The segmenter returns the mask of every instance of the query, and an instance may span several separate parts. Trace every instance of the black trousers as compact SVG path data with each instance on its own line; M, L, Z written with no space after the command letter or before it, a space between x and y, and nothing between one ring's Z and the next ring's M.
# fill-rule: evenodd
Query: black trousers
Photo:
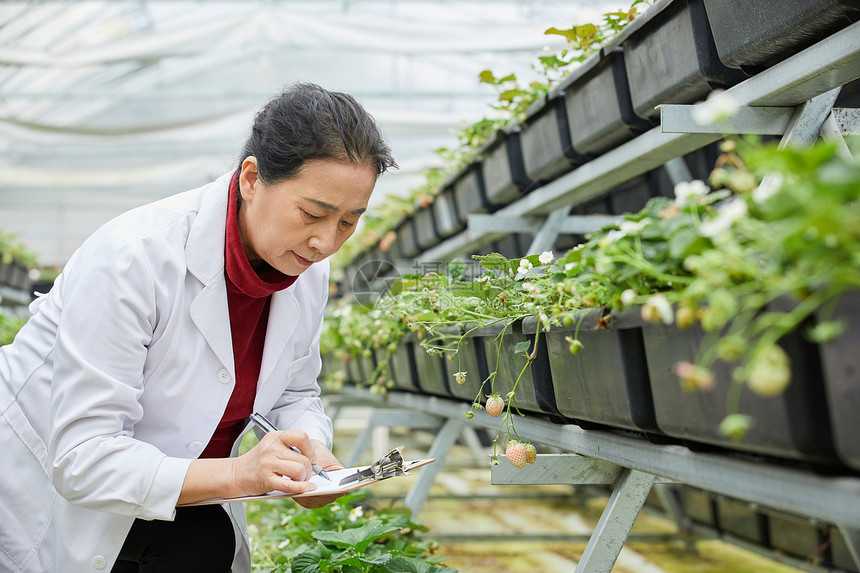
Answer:
M112 569L112 573L213 573L230 573L236 543L232 523L225 509L219 505L200 506L177 508L174 521L136 519L131 528L121 549L116 563Z

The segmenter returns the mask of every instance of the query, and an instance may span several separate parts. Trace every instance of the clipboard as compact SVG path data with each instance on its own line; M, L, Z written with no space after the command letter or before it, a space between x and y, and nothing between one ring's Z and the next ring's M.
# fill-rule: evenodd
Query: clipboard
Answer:
M311 492L296 494L276 490L263 494L230 498L216 498L181 504L176 507L184 507L285 498L306 498L318 496L328 496L334 494L344 494L353 490L395 477L409 475L408 472L436 461L435 458L407 461L403 460L400 447L393 450L369 466L363 466L327 471L330 481L316 474L307 480L317 485L317 489Z

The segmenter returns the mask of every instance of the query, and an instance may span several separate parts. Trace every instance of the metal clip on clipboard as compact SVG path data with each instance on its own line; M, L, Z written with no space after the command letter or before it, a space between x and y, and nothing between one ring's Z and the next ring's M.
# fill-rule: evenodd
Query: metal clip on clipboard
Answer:
M357 481L359 483L368 481L379 480L395 476L406 475L403 466L404 461L401 452L403 445L393 450L366 469L357 471L357 472L342 479L339 485L343 486Z

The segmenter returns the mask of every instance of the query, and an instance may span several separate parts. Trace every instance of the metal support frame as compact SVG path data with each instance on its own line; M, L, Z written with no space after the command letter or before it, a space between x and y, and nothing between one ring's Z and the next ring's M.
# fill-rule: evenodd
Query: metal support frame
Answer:
M349 457L346 462L347 467L357 466L362 455L370 443L376 429L400 426L418 429L437 430L443 422L440 417L424 413L418 413L406 410L374 409L367 425L355 440Z
M517 432L524 439L588 457L663 477L670 482L681 483L741 500L839 525L849 529L860 529L860 477L821 475L809 470L787 465L762 463L742 457L710 452L697 452L680 445L651 443L646 440L608 431L583 429L576 425L555 423L528 415L517 420ZM391 391L384 398L387 405L416 412L423 412L446 418L458 425L465 423L462 402L446 398ZM468 423L494 430L500 421L479 410ZM344 388L343 393L360 399L377 398L377 404L383 400L362 389ZM439 446L434 445L433 454L439 454ZM421 470L426 473L428 468L442 464L432 464Z
M842 524L836 524L839 530L854 562L857 567L860 568L860 528L847 526Z
M685 512L678 493L677 486L667 483L659 483L654 486L653 490L660 502L666 514L670 516L676 524L679 534L683 539L687 552L693 554L698 553L693 538L694 532L692 519Z
M673 185L683 182L691 181L693 178L692 174L689 168L682 158L676 157L667 161L663 166L665 169Z
M416 515L420 512L438 473L444 464L450 450L465 426L465 421L462 414L455 418L448 418L437 435L427 457L435 458L436 462L424 467L404 500L404 506L411 510L412 514Z
M540 216L523 217L517 216L500 216L484 214L469 214L468 219L468 232L482 232L488 237L499 237L506 236L512 233L526 233L537 234L545 224L547 219ZM558 233L565 234L583 234L597 230L607 224L618 221L618 217L610 215L570 215L561 220ZM492 227L503 230L497 231L487 230Z
M771 107L767 106L757 107L746 106L739 108L735 114L729 119L716 124L699 124L693 119L694 105L672 104L660 106L661 118L661 128L663 133L696 133L720 136L727 133L742 134L780 135L785 132L795 111L795 107Z
M683 512L669 484L682 483L745 501L837 524L854 561L860 566L860 477L826 476L794 467L765 464L725 454L694 452L682 446L657 444L611 432L582 429L574 425L557 424L527 416L518 421L518 432L523 438L558 448L571 454L539 455L534 465L523 471L505 463L491 467L491 484L547 484L585 485L614 484L614 490L576 568L577 573L610 572L653 485L664 507L678 525L678 536L684 540L689 551L696 551L690 535L694 528ZM429 425L436 427L444 420L428 454L438 462L424 467L403 502L415 515L419 513L437 476L458 436L469 427L462 413L462 404L455 400L390 391L384 401L393 409L374 412L375 421L391 425L408 422L411 427ZM491 428L499 421L480 410L468 423ZM345 394L366 400L370 392L358 389L344 389Z
M636 470L624 469L619 480L575 570L578 573L587 573L610 572L644 503L656 479L654 475Z
M515 484L519 485L552 484L586 485L601 484L613 484L614 489L576 569L579 573L610 571L617 558L632 527L654 484L665 481L655 475L637 470L631 470L607 461L570 454L555 455L538 455L534 464L520 471L507 464L492 466L492 484Z

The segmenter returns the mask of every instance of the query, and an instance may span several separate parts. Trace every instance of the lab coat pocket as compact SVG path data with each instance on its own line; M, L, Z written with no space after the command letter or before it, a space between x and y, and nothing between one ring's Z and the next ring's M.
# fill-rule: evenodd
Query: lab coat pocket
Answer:
M53 508L57 495L49 479L46 447L17 404L13 402L2 414L0 421L0 447L3 453L5 470L0 473L0 491L4 492L0 506L0 558L0 570L13 570L26 565L40 545L52 520Z
M289 374L292 375L294 374L306 365L312 356L312 352L308 352L308 353L301 357L292 361L289 367Z

